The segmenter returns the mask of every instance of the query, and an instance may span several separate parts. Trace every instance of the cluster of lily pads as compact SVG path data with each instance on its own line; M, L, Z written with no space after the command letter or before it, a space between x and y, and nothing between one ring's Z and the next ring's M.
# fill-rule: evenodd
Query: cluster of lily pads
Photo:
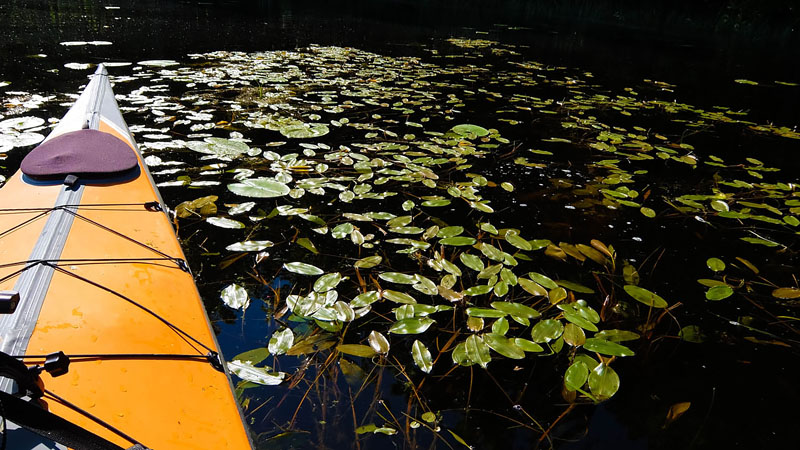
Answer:
M295 387L307 374L303 361L326 367L336 360L342 371L371 373L369 364L388 365L409 382L459 370L489 369L494 361L523 361L547 356L562 370L562 395L569 403L596 402L613 397L621 380L612 366L616 358L631 357L655 335L660 317L677 305L654 292L672 292L667 286L643 286L638 271L649 247L621 259L614 247L595 239L570 243L547 235L538 224L552 220L525 203L532 192L546 192L563 212L642 221L659 220L669 226L688 219L731 230L759 251L793 252L796 245L800 195L794 182L776 180L779 170L753 157L731 162L689 142L685 130L710 133L727 126L752 136L794 140L800 136L793 128L748 122L741 113L722 108L709 111L670 100L678 86L651 79L617 94L596 83L592 74L527 60L512 46L482 39L451 39L452 51L430 50L430 58L385 56L351 48L325 47L258 53L220 52L192 55L189 63L155 61L133 65L128 75L115 77L118 99L162 192L172 205L184 244L204 247L203 265L217 267L217 274L201 273L200 283L219 283L222 303L242 316L257 303L271 318L263 345L230 358L229 369L243 380L238 389L244 407L250 407L249 389L262 384ZM765 290L784 303L800 297L797 287L769 283L749 259L719 256L707 260L715 278L701 278L696 297L714 301ZM438 436L439 415L415 389L408 420ZM43 129L44 119L13 117L0 123L1 132L31 140ZM353 427L357 434L394 434L405 428L397 420L378 423L372 408ZM699 184L683 185L656 173L686 170L703 174ZM684 341L699 342L705 330L688 323L677 333ZM728 276L723 258L759 277ZM5 137L3 152L18 147ZM772 343L783 339L779 331L770 332Z

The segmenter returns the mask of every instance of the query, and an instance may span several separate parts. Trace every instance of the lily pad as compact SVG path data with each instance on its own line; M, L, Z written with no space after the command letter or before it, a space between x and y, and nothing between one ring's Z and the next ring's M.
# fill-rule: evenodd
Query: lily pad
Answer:
M236 194L248 197L267 198L284 196L290 192L290 188L285 184L277 181L271 178L254 178L243 180L238 183L229 184L227 189Z

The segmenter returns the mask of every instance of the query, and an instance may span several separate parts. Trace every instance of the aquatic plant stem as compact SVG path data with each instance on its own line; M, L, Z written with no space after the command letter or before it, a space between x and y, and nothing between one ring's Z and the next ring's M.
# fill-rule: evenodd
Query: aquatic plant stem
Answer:
M549 436L550 433L553 429L559 422L561 420L565 417L575 408L575 404L572 403L564 410L548 428L544 433L537 441L537 443L541 443L544 439L548 439L552 446L552 441Z

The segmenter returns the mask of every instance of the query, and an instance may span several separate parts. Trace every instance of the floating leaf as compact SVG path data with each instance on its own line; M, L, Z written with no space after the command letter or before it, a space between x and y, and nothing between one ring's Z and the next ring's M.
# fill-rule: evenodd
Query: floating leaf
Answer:
M402 284L413 284L417 282L416 276L401 273L397 272L384 272L379 274L379 278L388 281L395 283Z
M281 127L279 131L282 135L288 138L301 139L314 138L323 136L329 133L329 128L327 125L319 123L302 123L300 124L292 124Z
M441 238L448 238L460 235L464 232L464 228L460 226L447 226L449 227L442 228L437 232L436 237Z
M529 251L532 250L532 245L526 240L522 238L517 234L510 231L506 233L505 238L506 241L513 246L525 251Z
M516 345L524 351L527 352L542 352L545 350L541 346L529 340L520 338L513 339L515 345Z
M519 285L527 292L535 296L547 296L548 294L547 290L539 284L527 279L523 278L519 278L518 281Z
M605 340L596 338L587 338L583 346L584 349L606 355L615 356L633 356L635 353L627 347L624 346L615 342Z
M778 288L772 291L772 296L776 298L783 299L791 299L800 298L800 289L792 287L786 288Z
M465 253L460 253L459 257L462 263L469 268L476 271L481 271L485 268L483 261L477 256L471 254Z
M245 310L249 306L250 300L245 288L237 284L231 284L222 290L221 295L222 301L228 306L234 309L240 309Z
M729 297L733 294L733 290L730 286L726 285L718 285L712 287L707 291L705 295L708 300L716 301L724 299Z
M453 237L445 238L440 240L439 242L441 245L458 246L468 246L473 245L477 242L474 238L463 236L455 236Z
M294 334L290 328L285 328L282 330L274 333L270 339L268 345L269 352L275 355L285 354L292 346L294 342Z
M478 286L473 286L463 291L463 294L469 296L474 296L487 294L493 290L493 286L483 285L476 285Z
M331 273L323 275L316 280L313 286L314 291L319 293L323 293L328 291L332 289L337 286L342 279L341 274L337 272L338 273Z
M590 389L593 395L600 400L606 399L611 397L616 393L619 388L620 382L619 377L615 371L609 366L606 364L598 364L590 373L588 381Z
M566 343L574 347L582 346L585 342L586 338L584 333L583 328L573 323L567 323L564 328L563 338Z
M542 343L557 339L562 335L564 328L563 324L559 320L551 319L547 319L539 322L532 328L531 333L533 342L538 343Z
M377 331L373 330L368 337L368 341L370 345L375 352L379 354L386 354L389 352L390 346L389 342L384 335Z
M491 359L489 352L489 347L482 338L476 335L470 335L465 342L465 347L466 353L469 359L485 368L486 368Z
M304 248L314 254L319 254L319 252L311 240L307 238L303 237L298 239L294 242L298 245Z
M391 290L383 290L381 294L382 297L394 302L404 304L413 304L417 303L415 299L410 295L402 292Z
M227 246L226 250L232 251L243 252L247 252L260 251L273 246L275 244L270 241L242 241Z
M649 218L653 218L656 216L656 212L652 209L648 207L642 207L641 206L640 211L644 216Z
M354 298L351 302L351 306L354 308L361 308L369 305L381 299L380 293L377 291L368 291L370 292L363 293Z
M718 258L713 257L708 259L706 263L709 268L713 271L716 272L720 272L724 270L725 268L725 263L721 260Z
M427 317L416 317L412 318L408 318L400 320L392 324L389 330L390 333L399 334L417 334L425 332L434 322L434 320Z
M269 350L265 347L260 347L238 354L232 359L235 360L251 363L253 365L257 364L266 359L270 354Z
M531 279L543 287L547 289L554 289L558 287L557 283L548 277L542 274L535 272L530 272L528 275Z
M537 318L541 315L538 311L521 303L496 301L491 303L492 308L493 308L507 314L518 317L531 318Z
M208 223L221 228L236 229L245 228L244 224L238 221L232 219L221 217L209 217L205 219Z
M697 343L702 343L704 340L703 334L699 326L695 325L687 325L682 328L679 333L679 337L683 340L688 342Z
M363 269L375 267L381 263L383 259L380 255L373 256L367 257L360 259L354 263L354 267Z
M231 373L236 375L243 380L262 385L277 385L282 382L286 375L284 372L271 372L269 367L254 367L250 362L235 360L228 363L227 366Z
M267 198L284 196L289 193L290 189L286 184L277 181L271 178L253 178L244 180L238 183L229 184L228 189L235 194L250 197Z
M673 404L668 411L663 428L666 428L686 412L691 407L691 402L678 402L680 403Z
M595 334L594 337L605 340L615 342L621 342L635 340L639 339L640 335L634 332L625 330L611 329L606 329L608 330L603 330Z
M511 340L500 334L488 333L482 336L487 345L493 350L502 355L512 359L523 359L525 355L524 351Z
M451 130L457 134L464 136L474 135L480 137L486 136L490 133L488 130L482 127L476 125L468 124L461 124L453 127Z
M769 247L776 247L782 245L778 243L770 240L759 238L745 237L739 238L746 242L753 244L763 245Z
M421 342L419 340L415 340L412 346L412 357L415 363L423 372L428 373L432 370L433 363L431 354L427 347Z
M507 315L505 312L495 309L487 308L471 307L473 308L467 308L466 312L470 317L491 318L501 318Z
M561 286L572 291L582 293L588 294L592 294L595 292L592 289L582 285L581 284L566 280L560 280L555 282Z
M583 387L583 385L587 382L589 375L589 369L583 361L574 361L567 370L564 377L564 386L570 391L574 391Z
M292 272L304 275L320 275L324 273L323 270L313 265L301 262L291 262L283 264L283 267L291 272Z
M664 308L668 306L668 303L662 298L656 294L646 289L632 285L626 285L622 288L632 297L643 304L657 308Z
M358 344L339 344L336 348L339 352L347 354L354 356L363 357L371 357L375 355L376 351L370 346Z

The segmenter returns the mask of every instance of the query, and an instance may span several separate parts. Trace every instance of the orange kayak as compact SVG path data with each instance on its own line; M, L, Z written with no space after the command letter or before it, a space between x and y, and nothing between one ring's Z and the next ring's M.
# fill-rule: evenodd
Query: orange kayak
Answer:
M44 141L24 158L20 169L0 188L0 311L0 351L30 367L38 366L41 392L33 395L49 412L124 449L137 444L150 449L248 449L253 448L234 396L229 375L195 284L163 203L116 103L106 70L101 65L77 101ZM22 383L11 378L1 378L0 390L10 394L31 395L31 390L20 392ZM14 445L13 433L9 432L8 448L23 448Z

